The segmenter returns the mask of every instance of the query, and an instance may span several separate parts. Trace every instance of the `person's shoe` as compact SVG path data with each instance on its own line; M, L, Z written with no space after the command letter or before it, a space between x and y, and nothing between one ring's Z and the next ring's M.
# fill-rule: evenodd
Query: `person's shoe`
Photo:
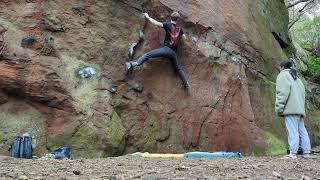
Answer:
M130 61L125 63L127 64L125 65L126 67L126 74L129 74L133 69L134 71L134 62Z
M189 89L190 87L190 86L189 82L187 82L183 84L183 86L185 89Z
M297 155L295 154L289 154L285 156L280 159L297 159Z
M126 71L131 71L133 68L133 66L131 62L126 62Z
M302 157L306 159L317 159L317 157L313 155L309 154L303 154Z

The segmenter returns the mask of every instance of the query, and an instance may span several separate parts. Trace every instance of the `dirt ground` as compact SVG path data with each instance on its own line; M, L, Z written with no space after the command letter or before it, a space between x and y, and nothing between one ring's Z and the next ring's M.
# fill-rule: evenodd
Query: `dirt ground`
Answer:
M13 159L9 157L0 156L0 179L67 179L124 179L142 179L146 180L169 179L197 179L201 180L222 179L313 179L320 179L320 156L316 159L304 159L300 157L293 160L283 160L278 157L261 157L259 158L247 157L239 159L199 159L155 159L126 156L114 158L98 159L60 160L47 160L39 159L25 160Z

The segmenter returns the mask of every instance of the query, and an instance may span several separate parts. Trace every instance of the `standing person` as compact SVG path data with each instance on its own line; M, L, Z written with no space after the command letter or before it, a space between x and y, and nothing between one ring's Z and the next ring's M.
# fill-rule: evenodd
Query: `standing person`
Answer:
M130 61L126 63L126 67L127 71L133 70L134 67L142 65L144 62L150 58L162 57L169 58L173 64L175 69L179 76L182 82L184 87L188 89L189 85L186 74L185 73L182 69L176 52L179 41L181 36L185 37L185 36L182 29L177 23L177 22L180 17L179 13L177 12L173 12L170 17L171 21L162 23L152 18L146 13L144 13L145 18L150 21L153 25L163 28L165 30L166 34L165 33L164 47L159 48L153 50L146 53L136 60L134 61Z
M284 117L287 131L288 135L288 142L289 146L290 154L286 155L283 159L294 159L298 157L296 155L300 144L304 153L303 157L310 158L311 148L309 136L304 124L305 110L305 88L301 80L298 78L296 70L292 68L293 64L291 60L287 60L280 63L280 72L277 77L276 84L276 95L275 110L278 116Z

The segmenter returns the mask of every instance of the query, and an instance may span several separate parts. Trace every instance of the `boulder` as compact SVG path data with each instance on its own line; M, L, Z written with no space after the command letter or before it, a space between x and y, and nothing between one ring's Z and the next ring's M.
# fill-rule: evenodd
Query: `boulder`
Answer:
M0 2L0 22L7 29L5 38L6 48L0 59L0 89L30 106L35 111L41 114L46 147L50 149L59 146L71 146L77 159L83 156L87 158L113 156L140 151L164 153L180 153L188 151L239 151L245 154L269 152L266 132L273 134L273 138L284 138L286 133L273 112L275 69L276 64L285 57L291 42L287 31L288 13L283 1L273 0L249 1L229 0L212 0L190 1L168 0L144 0L99 1L95 2L70 0L52 0L18 4L14 1L6 1ZM180 12L182 17L180 23L187 37L178 49L178 56L182 67L188 76L191 87L188 91L182 87L180 80L168 59L162 58L150 59L127 77L124 71L124 65L128 58L128 47L134 42L138 42L130 58L137 58L145 52L163 46L164 31L154 26L142 18L142 11L148 12L150 16L160 21L167 21L172 10ZM32 49L19 47L25 34L32 34L37 41ZM81 67L93 67L97 73L89 78L80 78L76 75ZM42 53L46 37L54 38L54 53L46 54ZM26 122L19 115L17 121ZM139 41L143 32L143 41ZM30 121L25 125L31 127ZM0 114L5 114L4 109Z

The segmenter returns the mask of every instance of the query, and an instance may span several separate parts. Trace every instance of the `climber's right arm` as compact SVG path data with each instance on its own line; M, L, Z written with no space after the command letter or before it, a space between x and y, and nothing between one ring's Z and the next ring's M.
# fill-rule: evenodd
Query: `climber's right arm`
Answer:
M148 20L153 24L157 26L162 28L163 26L164 25L160 22L159 22L156 20L152 18L147 14L149 13L144 13L144 17Z

